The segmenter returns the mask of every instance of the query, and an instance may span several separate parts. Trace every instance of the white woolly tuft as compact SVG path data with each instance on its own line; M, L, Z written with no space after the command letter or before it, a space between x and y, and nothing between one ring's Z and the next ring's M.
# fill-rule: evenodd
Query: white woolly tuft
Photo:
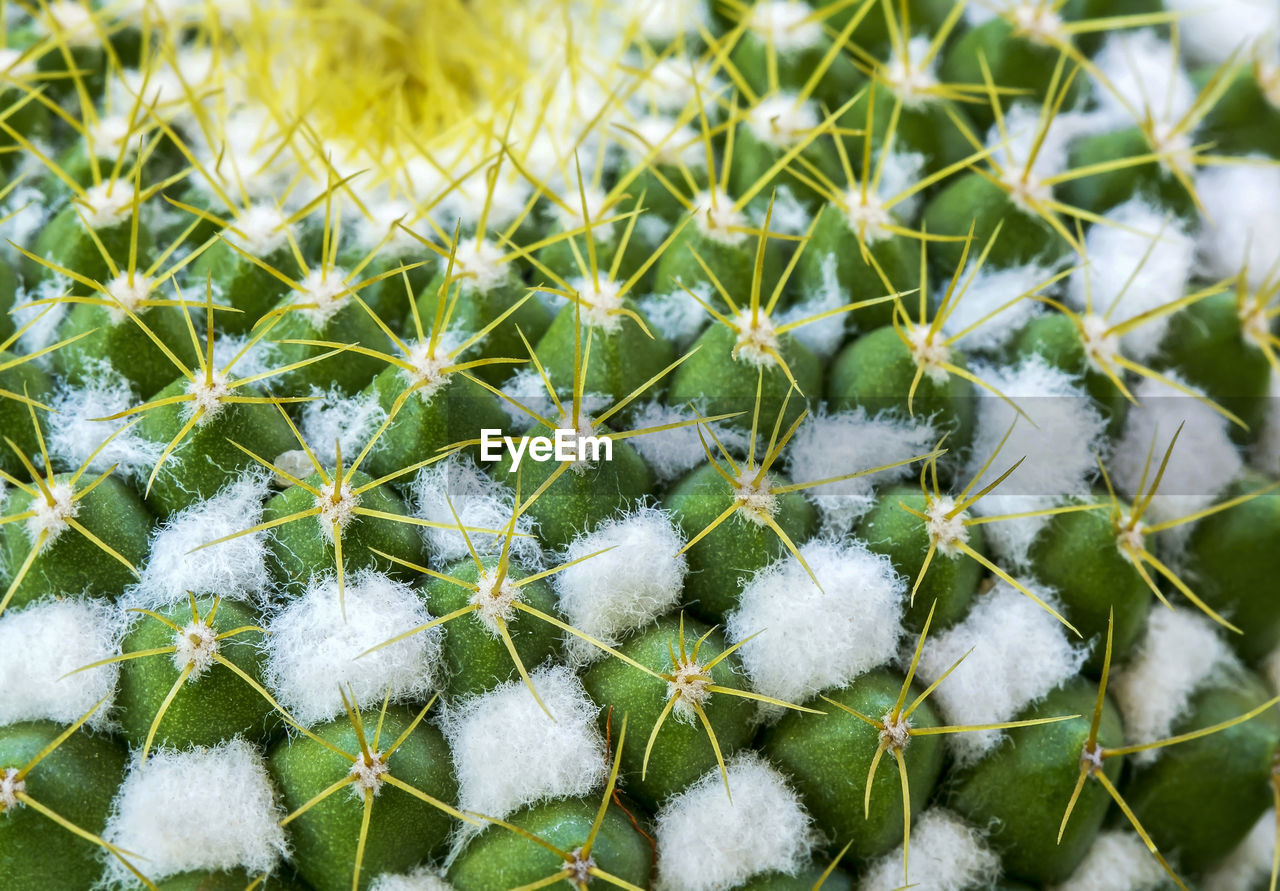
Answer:
M1229 436L1230 422L1204 403L1160 381L1144 379L1132 390L1140 405L1130 407L1122 435L1113 450L1110 468L1112 481L1123 496L1132 501L1147 465L1147 458L1153 439L1155 444L1146 484L1149 489L1165 452L1179 424L1185 424L1172 452L1158 491L1144 515L1143 521L1152 524L1179 518L1208 507L1242 470L1244 461ZM1173 547L1191 532L1191 523L1161 533L1161 544ZM1176 373L1171 372L1166 376L1181 383Z
M326 392L313 388L311 395L316 398L301 405L301 433L319 461L326 466L336 465L336 443L340 444L345 463L349 465L387 417L372 389L349 396L335 386Z
M1183 716L1192 696L1199 687L1218 673L1239 664L1230 648L1222 639L1209 619L1188 606L1174 611L1155 605L1151 611L1144 636L1121 671L1113 674L1110 686L1112 695L1122 713L1127 739L1132 744L1152 742L1170 736L1177 720ZM1152 763L1161 750L1151 750L1133 755L1138 764Z
M102 373L86 380L74 387L62 384L50 404L57 414L57 423L49 425L46 433L50 455L73 467L80 467L110 435L130 423L131 417L110 421L97 420L126 410L136 405L138 400L127 382L103 363ZM144 479L163 451L165 445L144 439L132 429L115 436L90 462L88 469L93 474L101 473L114 466L120 476L136 481Z
M1150 853L1136 833L1126 830L1103 830L1096 838L1085 857L1067 881L1055 887L1055 891L1154 891L1165 886L1167 876L1159 862Z
M1177 219L1153 206L1140 196L1107 211L1105 218L1115 225L1094 224L1084 239L1089 267L1073 272L1069 282L1068 296L1072 307L1083 309L1091 296L1093 314L1107 315L1109 324L1117 324L1185 297L1195 258L1195 242ZM1147 321L1121 338L1126 354L1140 361L1146 360L1157 351L1168 327L1169 318L1166 314Z
M1273 692L1280 690L1280 647L1279 645L1263 658L1257 669Z
M1000 448L999 454L973 486L975 493L993 482L1020 459L1026 458L999 486L971 507L975 515L995 516L1047 509L1064 503L1071 498L1088 496L1097 468L1095 458L1106 446L1106 423L1080 386L1077 378L1048 364L1042 357L1033 354L1018 365L975 369L976 374L1017 404L1028 417L1021 417L1001 398L983 391L978 401L977 426L965 478L976 476L984 463ZM1028 517L989 523L984 530L999 555L1019 569L1028 569L1028 549L1050 518Z
M954 300L952 309L943 326L944 333L953 337L971 326L976 326L953 344L962 350L989 351L1000 349L1035 316L1040 314L1044 307L1039 301L1023 298L1006 306L1023 294L1043 292L1037 287L1053 276L1055 270L1032 263L1004 269L984 266L974 274L975 259L967 268L961 280L966 286L963 294ZM937 289L939 300L945 291L946 284Z
M707 4L700 2L689 3L685 0L654 0L638 9L637 23L643 36L648 40L657 43L666 43L683 34L694 34L700 26L706 27L709 17Z
M1235 51L1248 48L1262 35L1280 30L1280 8L1271 0L1217 0L1208 6L1195 0L1167 0L1166 7L1170 12L1183 14L1178 21L1183 51L1194 64L1219 65L1225 62Z
M277 360L279 348L267 340L260 340L246 351L233 365L229 375L234 379L250 377L264 373L282 364ZM214 339L213 364L215 368L222 370L246 348L250 335L239 336L219 335ZM269 386L271 381L267 380L263 386Z
M545 416L554 408L548 396L546 387L536 368L524 367L511 374L501 385L502 392L512 399ZM530 415L503 399L501 403L516 429L524 429L531 421Z
M1265 418L1250 456L1252 465L1259 470L1273 476L1280 470L1280 375L1273 370L1270 377L1269 394Z
M693 342L700 333L710 317L703 307L678 287L674 293L662 295L650 295L640 299L639 307L654 328L679 348L683 349ZM690 290L709 303L710 288L708 284L700 282Z
M940 685L930 699L950 724L990 724L1011 721L1021 710L1039 700L1079 671L1086 657L1086 648L1073 646L1061 622L1003 580L977 600L962 623L929 637L925 644L917 673L923 683L932 683L972 648L972 652ZM952 734L946 737L960 762L978 759L1004 737L1000 730ZM1044 601L1053 606L1052 594L1046 589L1028 585Z
M50 600L19 610L10 610L0 617L0 726L20 721L45 719L70 726L101 699L113 695L120 667L114 663L74 674L68 673L119 653L116 638L122 624L120 611L100 598ZM109 724L110 699L88 721L96 729Z
M811 20L813 10L807 3L790 0L764 0L753 5L743 20L750 32L763 43L771 43L779 54L786 54L813 46L822 39L822 28L819 22Z
M72 47L85 47L94 45L97 32L95 25L95 15L90 9L70 0L55 0L45 6L41 18L41 30L51 35L57 35L57 39Z
M990 4L974 4L966 6L963 13L964 19L971 27L976 27L995 18L1012 5L1015 0L999 0Z
M799 321L836 309L845 304L847 300L836 276L836 257L829 254L821 263L823 282L815 291L776 315L772 321L777 326ZM839 314L805 324L792 330L792 336L822 359L830 359L841 345L844 336L847 315Z
M724 79L716 73L717 67L706 61L679 53L669 56L665 55L649 67L647 76L630 99L629 104L636 113L642 114L650 107L665 115L676 116L695 105L699 92L705 104L709 97L719 94L724 88ZM715 121L720 114L715 104L705 109L710 121ZM637 70L645 65L637 55L635 62Z
M590 532L573 539L564 556L566 561L583 560L551 577L564 615L575 628L611 646L617 644L629 632L651 622L678 604L687 568L686 557L678 553L685 542L665 511L643 506L629 514L609 519ZM576 636L567 635L566 646L573 661L583 664L603 655L599 649Z
M656 214L646 214L637 219L633 236L639 239L641 244L659 246L670 233L672 227L670 223ZM708 114L714 114L713 109L708 109Z
M522 681L518 679L449 708L440 724L450 745L459 785L459 808L502 818L524 806L554 798L586 795L606 780L608 772L604 739L595 722L599 708L586 693L579 679L566 667L550 665L532 672L531 681L553 719L542 710Z
M278 206L265 202L250 205L233 220L234 229L228 228L226 235L228 242L240 247L256 257L266 257L281 248L286 244L290 230L284 213Z
M1097 101L1099 114L1104 115L1114 127L1123 127L1143 123L1148 117L1159 124L1170 125L1178 123L1194 103L1197 91L1174 52L1171 44L1150 28L1134 31L1119 31L1109 34L1093 61L1106 81L1095 80L1093 95ZM1183 33L1183 45L1188 41Z
M229 483L211 498L194 503L173 515L152 534L148 560L139 583L128 591L129 604L153 607L186 600L186 591L264 603L272 584L266 564L266 532L244 535L192 553L193 548L254 526L260 521L262 504L269 491L270 474L254 470Z
M728 761L727 774L732 800L727 796L719 769L712 769L689 788L668 801L657 814L658 887L675 891L717 891L733 887L760 873L775 871L794 874L806 861L815 839L811 820L795 792L775 769L754 752L742 752Z
M32 289L20 288L15 296L14 305L10 312L15 330L32 324L18 339L19 353L33 353L57 343L59 327L69 312L70 303L58 303L46 305L33 305L36 301L56 299L69 292L74 283L62 275L50 274ZM49 354L34 360L40 367L49 368L51 363Z
M800 427L787 448L788 475L796 482L823 480L908 459L929 452L938 438L932 426L924 420L898 418L887 414L868 417L865 410L860 407L854 410L832 414L813 414ZM840 536L847 532L854 522L874 506L874 488L907 478L918 470L918 465L904 465L900 467L824 485L807 491L808 497L820 508L824 533Z
M878 193L881 198L886 201L899 195L918 182L924 174L926 164L924 154L913 152L902 152L894 150L881 161L881 152L876 152L876 163L881 165ZM918 193L893 204L893 212L900 220L913 220L923 200L922 195ZM912 59L920 58L912 53Z
M1246 891L1266 887L1271 872L1274 848L1276 841L1276 812L1270 809L1257 822L1246 837L1235 850L1203 877L1201 884L1203 891Z
M503 382L500 388L507 397L520 403L524 408L537 413L544 418L555 418L560 411L548 393L546 385L536 368L526 367L514 373ZM511 420L511 427L516 431L524 431L538 423L527 411L513 405L506 399L502 399L502 405ZM600 413L614 401L608 395L592 392L583 394L582 403L583 412L589 415ZM548 372L547 378L559 393L569 389L569 380L559 381ZM572 406L572 400L563 398L562 403L566 410Z
M423 866L407 874L399 875L383 874L374 879L368 891L451 891L452 886L442 878L431 867Z
M987 846L981 832L947 810L934 807L923 812L913 823L911 832L908 882L917 887L938 891L961 891L989 886L1000 874L1000 857ZM903 849L900 844L897 849L872 863L858 885L860 891L893 891L903 886Z
M707 459L695 425L679 427L638 436L628 440L662 482L672 482ZM631 424L636 430L689 420L695 417L694 410L686 406L668 406L657 398L638 404ZM722 444L732 452L745 450L748 436L744 431L717 423L712 425ZM713 445L708 438L708 445Z
M181 753L163 749L154 751L145 766L136 765L130 770L113 803L113 812L102 836L111 843L137 855L136 864L154 881L182 872L200 870L226 871L242 867L252 874L271 872L288 849L285 834L278 821L285 815L277 803L262 757L252 745L239 738L211 748L198 747ZM117 859L105 857L110 880L123 885L132 883L132 876Z
M1196 187L1205 209L1203 226L1197 246L1200 260L1211 278L1225 278L1235 275L1247 266L1249 287L1260 288L1280 263L1280 219L1273 211L1280 199L1280 171L1266 159L1256 155L1250 157L1260 162L1205 167L1197 174Z
M812 215L806 205L802 203L789 186L779 185L773 195L773 210L770 220L770 229L775 232L799 236L805 233L812 221ZM758 208L749 208L748 212L758 227L763 228L765 216L765 210Z
M513 512L514 491L483 473L470 459L453 456L419 470L409 487L415 518L455 525L454 511L465 527L500 530L507 525ZM468 557L467 539L456 529L423 527L423 533L433 560L443 565ZM512 538L511 556L526 568L541 567L542 555L537 539L532 537ZM477 553L484 555L498 554L502 550L503 536L471 531L468 536ZM527 514L517 519L516 532L531 533L535 524Z
M650 157L658 164L677 164L682 163L694 168L703 166L705 159L698 136L690 127L671 118L658 115L647 115L632 120L628 118L619 122L627 127L628 138L622 144L623 150L634 160L638 162Z
M303 724L313 724L340 715L344 709L339 687L354 696L357 708L380 704L389 691L393 701L417 699L431 689L440 654L442 631L436 626L359 658L368 650L433 619L412 587L367 569L347 578L345 586L345 619L336 580L332 575L313 580L303 595L292 600L269 622L265 679L281 703Z
M410 202L379 194L377 202L366 205L366 214L359 214L355 222L355 239L363 251L372 251L381 245L380 252L385 256L402 258L417 248L419 244L407 231L396 224L401 221L411 229L417 218L417 212Z
M32 249L38 234L45 224L51 204L40 190L25 185L12 192L0 208L0 253L0 257L17 268L23 261L22 256L10 243ZM6 73L15 73L11 67Z
M461 220L468 228L478 222L485 209L487 200L489 225L497 229L504 228L522 214L532 186L510 167L504 172L493 180L492 185L487 181L487 170L477 170L469 177L459 182L456 188L450 190L432 213L441 220Z
M797 704L828 688L842 686L867 671L893 659L902 632L901 623L907 587L887 557L869 552L862 543L813 540L801 547L801 554L823 587L820 591L794 556L789 555L758 572L743 588L737 609L727 617L726 633L732 643L750 639L737 651L754 689L765 695Z
M786 91L765 95L746 111L745 122L756 139L772 147L784 149L791 147L821 123L816 104L810 100L801 98L798 94Z
M1052 197L1052 188L1044 179L1063 172L1067 167L1069 145L1074 138L1090 130L1094 125L1083 113L1063 112L1052 121L1028 172L1027 166L1040 129L1040 107L1023 100L1012 105L1005 115L1003 133L999 126L994 126L988 131L986 145L993 148L993 157L1004 170L1003 180L1011 189L1010 198L1016 206L1027 207L1029 198L1040 202ZM1003 134L1008 133L1007 142Z

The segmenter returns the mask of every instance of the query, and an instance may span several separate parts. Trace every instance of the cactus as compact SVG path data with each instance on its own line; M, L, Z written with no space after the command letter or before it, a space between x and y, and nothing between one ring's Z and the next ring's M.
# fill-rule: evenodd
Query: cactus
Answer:
M13 0L0 18L0 873L10 889L671 889L1005 889L1257 891L1277 883L1280 788L1280 224L1280 11L1273 2L1169 0L790 0L249 2Z

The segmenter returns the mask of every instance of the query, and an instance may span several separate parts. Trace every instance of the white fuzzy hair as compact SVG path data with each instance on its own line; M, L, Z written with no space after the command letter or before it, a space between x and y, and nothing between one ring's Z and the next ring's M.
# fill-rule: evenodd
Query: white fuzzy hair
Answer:
M1006 268L985 267L975 270L976 260L970 262L961 279L964 290L953 302L953 307L943 326L944 333L952 337L975 325L954 343L959 349L971 351L988 351L1000 349L1032 319L1043 311L1044 304L1025 297L1005 306L1023 293L1043 293L1033 289L1053 276L1054 270L1034 263ZM942 283L935 290L940 301L949 283Z
M271 579L266 564L266 532L241 536L192 553L194 548L258 524L261 517L262 504L269 491L270 473L255 469L230 482L210 498L196 502L174 514L153 532L150 543L149 557L139 582L125 594L129 605L157 607L185 600L187 591L261 603L265 602L270 593Z
M541 709L522 680L517 679L450 707L439 722L450 745L459 786L459 808L502 819L523 806L554 798L583 796L604 783L608 774L604 739L597 725L598 706L588 696L578 678L564 666L548 665L531 672L531 680L551 717Z
M370 886L370 891L451 891L452 886L431 867L423 866L409 873L397 875L385 874L376 877Z
M50 346L58 341L61 323L67 316L71 304L65 303L34 305L36 301L56 299L70 292L75 283L63 276L51 273L32 288L19 288L10 312L14 328L20 329L27 325L32 324L17 340L18 352L33 353ZM47 355L33 360L38 366L46 369L51 366L51 356Z
M120 665L110 664L74 674L68 673L119 653L118 634L123 624L120 611L106 600L95 598L46 600L19 610L9 609L0 618L0 726L21 721L45 719L69 726L101 699L108 698L88 722L94 728L107 726Z
M882 200L889 201L914 185L923 177L926 165L924 155L917 152L907 152L894 150L881 162L882 152L876 151L876 164L880 166L880 177L877 191ZM923 201L921 193L917 193L893 205L892 210L900 220L913 220ZM918 61L921 54L917 54L913 46L910 57Z
M703 307L680 288L676 288L671 294L650 295L640 299L639 306L645 317L656 330L678 347L684 350L697 337L711 317ZM711 286L703 281L689 288L701 298L712 305Z
M628 105L635 114L643 114L647 108L654 108L664 115L678 115L695 104L700 93L709 120L715 121L720 113L711 100L725 90L725 80L717 71L718 66L681 52L664 56L648 67L638 54L631 54L631 61L636 70L647 69L647 74L629 98Z
M41 190L25 184L15 189L0 207L0 258L15 267L24 262L24 258L9 242L31 249L40 231L45 225L51 204ZM25 158L30 157L23 153L20 157Z
M1238 847L1203 877L1201 884L1203 891L1249 891L1266 886L1271 872L1273 855L1276 841L1276 812L1270 809L1258 821Z
M1139 837L1127 829L1106 829L1099 833L1083 859L1068 880L1054 887L1054 891L1155 891L1166 886L1167 876L1159 862L1153 857Z
M687 789L667 801L657 815L658 887L670 891L720 891L737 885L760 873L776 871L794 875L806 862L815 839L812 823L797 794L771 765L755 752L745 751L731 758L726 767L731 798L727 794L718 768L711 769Z
M1250 456L1251 464L1259 470L1274 477L1280 470L1280 375L1273 370L1270 377L1268 399L1265 418Z
M532 187L510 164L493 181L491 188L488 180L486 168L477 169L447 192L432 213L440 222L449 221L445 224L450 228L460 218L467 227L476 223L485 209L488 196L488 226L499 230L516 219L524 209ZM468 158L468 163L480 157Z
M1099 113L1117 128L1130 127L1144 122L1147 117L1160 124L1171 125L1178 123L1194 103L1197 91L1170 43L1151 29L1116 31L1109 34L1094 59L1098 72L1106 79L1100 82L1095 76L1096 87L1092 94L1096 99Z
M583 560L551 577L563 614L575 628L609 645L616 645L627 633L651 622L678 604L688 566L686 556L678 553L685 541L667 513L659 509L642 506L632 512L606 520L595 529L572 540L565 553L565 561ZM575 662L586 663L604 654L598 648L575 636L567 635L566 646Z
M967 889L986 887L1000 876L1000 856L988 847L981 832L950 812L939 807L933 807L920 814L913 822L910 844L909 871L906 881L917 887L938 891L963 891ZM903 849L900 844L895 850L871 863L859 882L859 891L893 891L904 886Z
M636 21L641 33L647 40L657 43L666 43L683 34L694 34L700 26L704 27L708 24L709 14L708 5L700 0L691 3L686 0L655 0L638 8Z
M57 422L48 425L46 435L50 454L72 467L80 467L109 436L131 422L131 417L108 422L100 419L126 410L138 404L135 393L125 380L102 362L102 373L92 376L73 387L63 382L56 391L50 405L57 414ZM88 464L90 473L99 474L114 466L121 477L136 482L144 478L164 451L164 444L144 439L133 428L118 434Z
M546 418L555 419L558 410L549 395L545 383L536 368L524 367L514 373L503 382L500 389L509 398ZM514 430L524 430L537 423L528 412L514 405L507 399L501 399L501 405L511 419ZM585 393L582 401L583 411L589 415L601 412L613 402L609 397L598 393ZM572 381L558 379L547 371L547 377L556 388L558 393L564 393L572 388ZM571 399L562 398L562 404L567 410L571 404Z
M996 124L987 132L986 145L993 149L992 158L1006 170L1020 173L1025 169L1040 128L1041 109L1038 105L1024 100L1014 103L1004 115L1004 131ZM1078 112L1064 111L1054 118L1038 148L1031 170L1032 178L1043 179L1062 173L1067 169L1070 143L1077 137L1092 130L1096 126L1089 116Z
M547 416L554 408L541 377L536 368L528 366L520 368L511 374L501 385L501 391L513 400ZM531 416L504 398L500 403L516 429L523 429L531 423Z
M922 684L932 683L967 652L972 651L940 685L930 698L949 724L991 724L1014 720L1017 714L1075 675L1086 659L1087 649L1073 645L1064 626L1054 617L1003 580L977 599L967 617L959 624L928 638L917 671ZM950 734L946 737L959 761L969 762L982 756L1004 737L1001 730ZM1034 585L1027 586L1056 609L1051 591Z
M1185 714L1191 698L1201 685L1239 663L1210 620L1187 604L1172 611L1156 603L1152 608L1143 637L1122 669L1113 673L1110 691L1123 716L1127 740L1132 744L1153 742L1170 736L1177 721ZM1151 763L1159 757L1159 749L1135 754L1133 758L1139 764Z
M712 439L704 430L702 440L697 432L701 425L688 425L634 437L628 440L662 482L671 482L707 460L702 441L720 458ZM699 411L705 414L705 407L670 406L656 398L641 403L636 407L631 426L637 430L694 419ZM732 453L745 451L749 434L737 428L716 423L711 425L721 443Z
M638 162L651 156L657 164L675 164L682 163L694 169L699 169L705 165L705 157L696 131L675 119L660 115L647 115L633 116L624 108L613 123L618 126L625 126L627 137L620 142L620 147L633 161Z
M1121 437L1113 449L1109 469L1112 480L1120 493L1132 502L1147 465L1147 457L1154 441L1146 486L1149 490L1165 451L1180 423L1184 425L1172 452L1158 491L1142 519L1149 524L1176 519L1209 507L1243 469L1243 459L1229 437L1230 422L1204 403L1160 381L1145 378L1132 391L1141 404L1130 407ZM1191 524L1173 528L1161 534L1161 546L1174 547L1191 532ZM1167 377L1184 384L1175 372L1168 372Z
M812 221L812 216L806 206L797 197L790 187L784 184L777 187L773 195L773 210L770 220L770 231L779 233L799 236L804 234ZM748 213L756 225L763 229L765 211L756 207L748 207ZM762 294L762 299L767 300L769 294Z
M213 363L214 367L221 371L235 358L236 360L229 373L233 379L245 378L264 373L282 364L278 359L279 348L266 340L260 340L246 350L246 348L253 335L217 335L214 340ZM274 381L269 377L258 385L264 389L270 389ZM214 296L216 300L219 295L215 285ZM245 350L242 356L238 360L236 356ZM270 458L275 456L262 456Z
M1150 204L1145 198L1138 196L1109 210L1103 217L1112 225L1094 224L1087 232L1084 245L1089 265L1073 273L1069 280L1068 301L1074 308L1083 310L1090 299L1094 314L1107 314L1109 324L1120 323L1184 297L1195 262L1195 241L1176 217ZM1156 353L1168 327L1169 315L1149 319L1120 338L1125 354L1143 362Z
M224 871L242 867L252 874L271 872L288 849L280 819L285 816L276 799L261 755L252 745L238 738L211 748L198 747L184 752L156 749L144 767L134 763L116 796L103 838L137 856L134 864L154 881L182 872L200 870ZM132 876L118 860L105 857L109 879L118 884L132 886Z
M822 282L818 288L773 317L774 324L781 325L800 321L837 309L849 301L836 276L836 256L830 253L821 262ZM801 325L791 331L792 336L822 360L829 360L840 347L844 339L847 315L842 313Z
M411 587L372 570L363 570L346 579L344 619L336 578L330 574L313 579L301 596L291 599L268 624L266 682L279 701L301 723L309 725L335 717L344 711L340 688L361 708L380 704L389 691L392 701L419 699L431 689L439 661L442 632L437 626L366 655L360 654L433 619L421 598Z
M509 524L514 507L514 491L481 471L469 458L452 456L420 470L408 487L414 516L420 519L451 525L456 523L454 511L465 527L500 530ZM457 529L423 527L423 534L433 560L442 565L468 557L467 538ZM532 537L514 537L511 546L511 557L527 568L541 566L542 554L537 539ZM483 555L498 554L502 548L504 536L470 531L467 535L476 552ZM534 532L534 520L523 514L516 522L516 532L526 534Z
M737 609L726 618L726 632L730 642L748 641L737 651L754 689L764 695L794 703L803 702L822 690L845 685L861 674L893 659L902 631L901 622L906 596L906 583L896 572L888 557L870 552L862 542L813 540L801 547L801 554L823 587L820 591L794 556L788 555L757 573L743 588Z
M1273 693L1280 690L1280 646L1277 646L1266 655L1257 667L1257 670L1266 682Z
M326 466L336 466L336 444L340 444L345 465L349 466L386 418L386 412L380 405L376 394L370 388L353 395L346 395L337 386L325 391L313 387L311 394L314 399L301 405L300 428L304 438L319 461Z
M796 482L823 480L904 460L928 452L937 441L938 435L931 425L923 419L903 419L885 413L870 418L863 407L854 410L828 414L821 410L807 418L788 445L785 458L789 476ZM900 481L918 472L919 464L912 464L828 484L807 491L807 495L820 509L824 533L840 536L849 531L853 523L874 507L876 487Z
M1280 8L1271 0L1215 0L1209 6L1197 0L1167 0L1166 7L1170 12L1180 13L1179 26L1183 50L1193 63L1203 65L1221 65L1237 50L1248 49L1255 41L1269 37L1273 42L1280 27Z
M971 3L966 6L963 13L965 21L972 27L976 27L995 18L1001 14L1009 11L1014 6L1021 0L992 0L992 2L976 3Z
M1209 277L1217 279L1233 276L1247 267L1247 284L1257 289L1280 270L1280 219L1273 211L1280 199L1280 169L1264 156L1250 155L1248 161L1238 164L1205 167L1197 175L1196 188L1204 206L1204 220L1197 246L1199 259Z
M1051 366L1040 355L1031 355L1015 366L975 368L976 374L1017 404L1027 417L1022 417L1004 400L983 390L978 400L977 424L965 478L973 478L997 449L1007 433L1009 437L987 469L973 485L972 491L979 492L1021 459L1026 459L995 489L972 506L972 511L979 516L995 516L1047 509L1065 503L1069 498L1088 497L1097 468L1095 458L1106 446L1106 424L1075 376ZM984 529L990 544L1005 561L1022 571L1028 568L1028 550L1050 518L1041 516L1012 519L987 524Z

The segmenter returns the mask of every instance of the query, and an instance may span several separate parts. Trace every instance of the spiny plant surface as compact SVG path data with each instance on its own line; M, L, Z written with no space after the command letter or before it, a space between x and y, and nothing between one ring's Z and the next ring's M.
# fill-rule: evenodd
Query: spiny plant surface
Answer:
M677 0L632 4L587 0L220 0L5 0L0 69L0 885L7 889L458 889L1006 889L1275 891L1280 819L1280 9L1273 0Z

